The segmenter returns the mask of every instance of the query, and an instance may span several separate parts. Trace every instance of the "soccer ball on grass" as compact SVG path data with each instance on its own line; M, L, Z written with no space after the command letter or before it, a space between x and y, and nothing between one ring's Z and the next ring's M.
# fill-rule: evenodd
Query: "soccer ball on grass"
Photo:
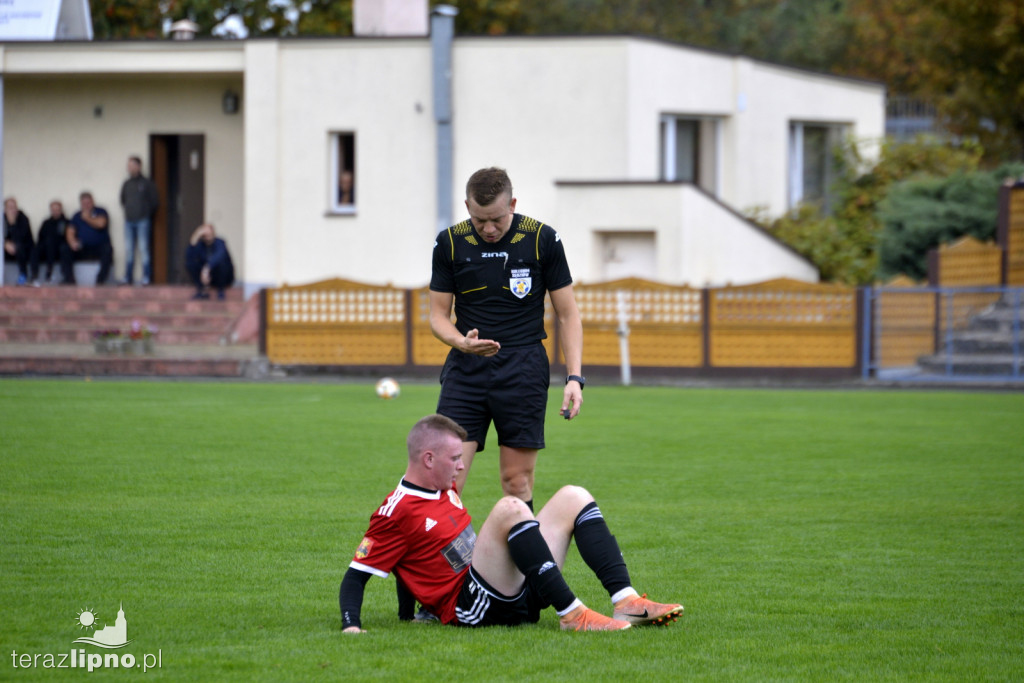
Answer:
M379 380L376 384L376 392L378 396L383 399L393 399L398 397L400 393L400 388L398 383L394 378L386 377Z

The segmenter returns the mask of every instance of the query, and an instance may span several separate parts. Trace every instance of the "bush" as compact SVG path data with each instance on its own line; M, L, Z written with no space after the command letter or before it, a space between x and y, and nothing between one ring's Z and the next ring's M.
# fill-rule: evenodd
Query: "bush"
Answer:
M983 150L973 145L955 146L925 138L920 138L908 143L883 143L877 162L866 161L857 142L849 141L834 151L838 179L832 189L835 198L833 215L826 215L815 205L803 205L773 221L752 218L813 263L818 269L822 280L855 285L869 284L876 278L878 271L878 246L883 224L878 214L879 207L893 185L901 180L925 174L940 177L959 172L969 172L977 169Z
M927 177L904 181L894 186L880 207L879 215L883 228L879 241L879 273L884 278L903 273L915 279L927 277L927 255L929 250L968 234L984 242L994 239L997 225L999 187L1007 176L1020 176L1024 169L1024 163L1014 162L990 171L959 172L945 178Z

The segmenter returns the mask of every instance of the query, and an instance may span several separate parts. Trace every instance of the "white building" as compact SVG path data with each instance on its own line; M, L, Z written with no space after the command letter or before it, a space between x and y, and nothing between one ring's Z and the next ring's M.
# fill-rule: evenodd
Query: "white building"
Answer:
M884 89L878 84L833 77L650 39L630 37L461 37L446 41L452 18L442 11L431 17L432 36L365 35L354 38L1 43L3 194L16 196L37 230L53 197L75 210L79 191L89 189L111 213L117 277L123 265L123 215L117 203L127 156L137 153L168 199L155 225L154 264L156 281L181 281L183 242L201 220L211 220L227 240L246 288L340 277L372 283L422 287L429 279L430 249L438 227L463 217L463 185L474 169L496 164L509 170L521 212L549 223L561 233L577 281L592 282L628 275L694 285L740 284L784 276L813 282L818 276L812 265L741 217L740 212L758 206L777 216L804 197L820 196L827 184L828 143L843 135L876 142L884 135ZM336 188L343 169L355 172L355 203L339 205ZM360 23L357 4L356 29L388 34L387 12ZM425 0L410 1L425 14Z

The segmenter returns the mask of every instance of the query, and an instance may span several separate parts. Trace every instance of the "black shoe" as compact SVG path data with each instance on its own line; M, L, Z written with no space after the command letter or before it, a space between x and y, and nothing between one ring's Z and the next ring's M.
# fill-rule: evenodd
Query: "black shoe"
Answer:
M210 297L208 293L204 292L198 292L191 298L194 300L208 300Z

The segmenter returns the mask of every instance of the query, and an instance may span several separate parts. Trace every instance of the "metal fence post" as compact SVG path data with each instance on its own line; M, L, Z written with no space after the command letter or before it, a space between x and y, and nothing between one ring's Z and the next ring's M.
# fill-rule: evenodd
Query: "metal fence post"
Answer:
M631 383L631 364L629 344L629 312L625 290L618 290L616 293L617 305L617 314L618 324L617 333L619 337L620 355L621 379L623 385L628 387Z
M872 314L872 302L875 291L873 287L864 287L861 291L863 291L861 316L862 320L862 334L861 338L862 344L861 353L862 379L867 379L871 376L872 364L871 352L872 346L873 325Z

